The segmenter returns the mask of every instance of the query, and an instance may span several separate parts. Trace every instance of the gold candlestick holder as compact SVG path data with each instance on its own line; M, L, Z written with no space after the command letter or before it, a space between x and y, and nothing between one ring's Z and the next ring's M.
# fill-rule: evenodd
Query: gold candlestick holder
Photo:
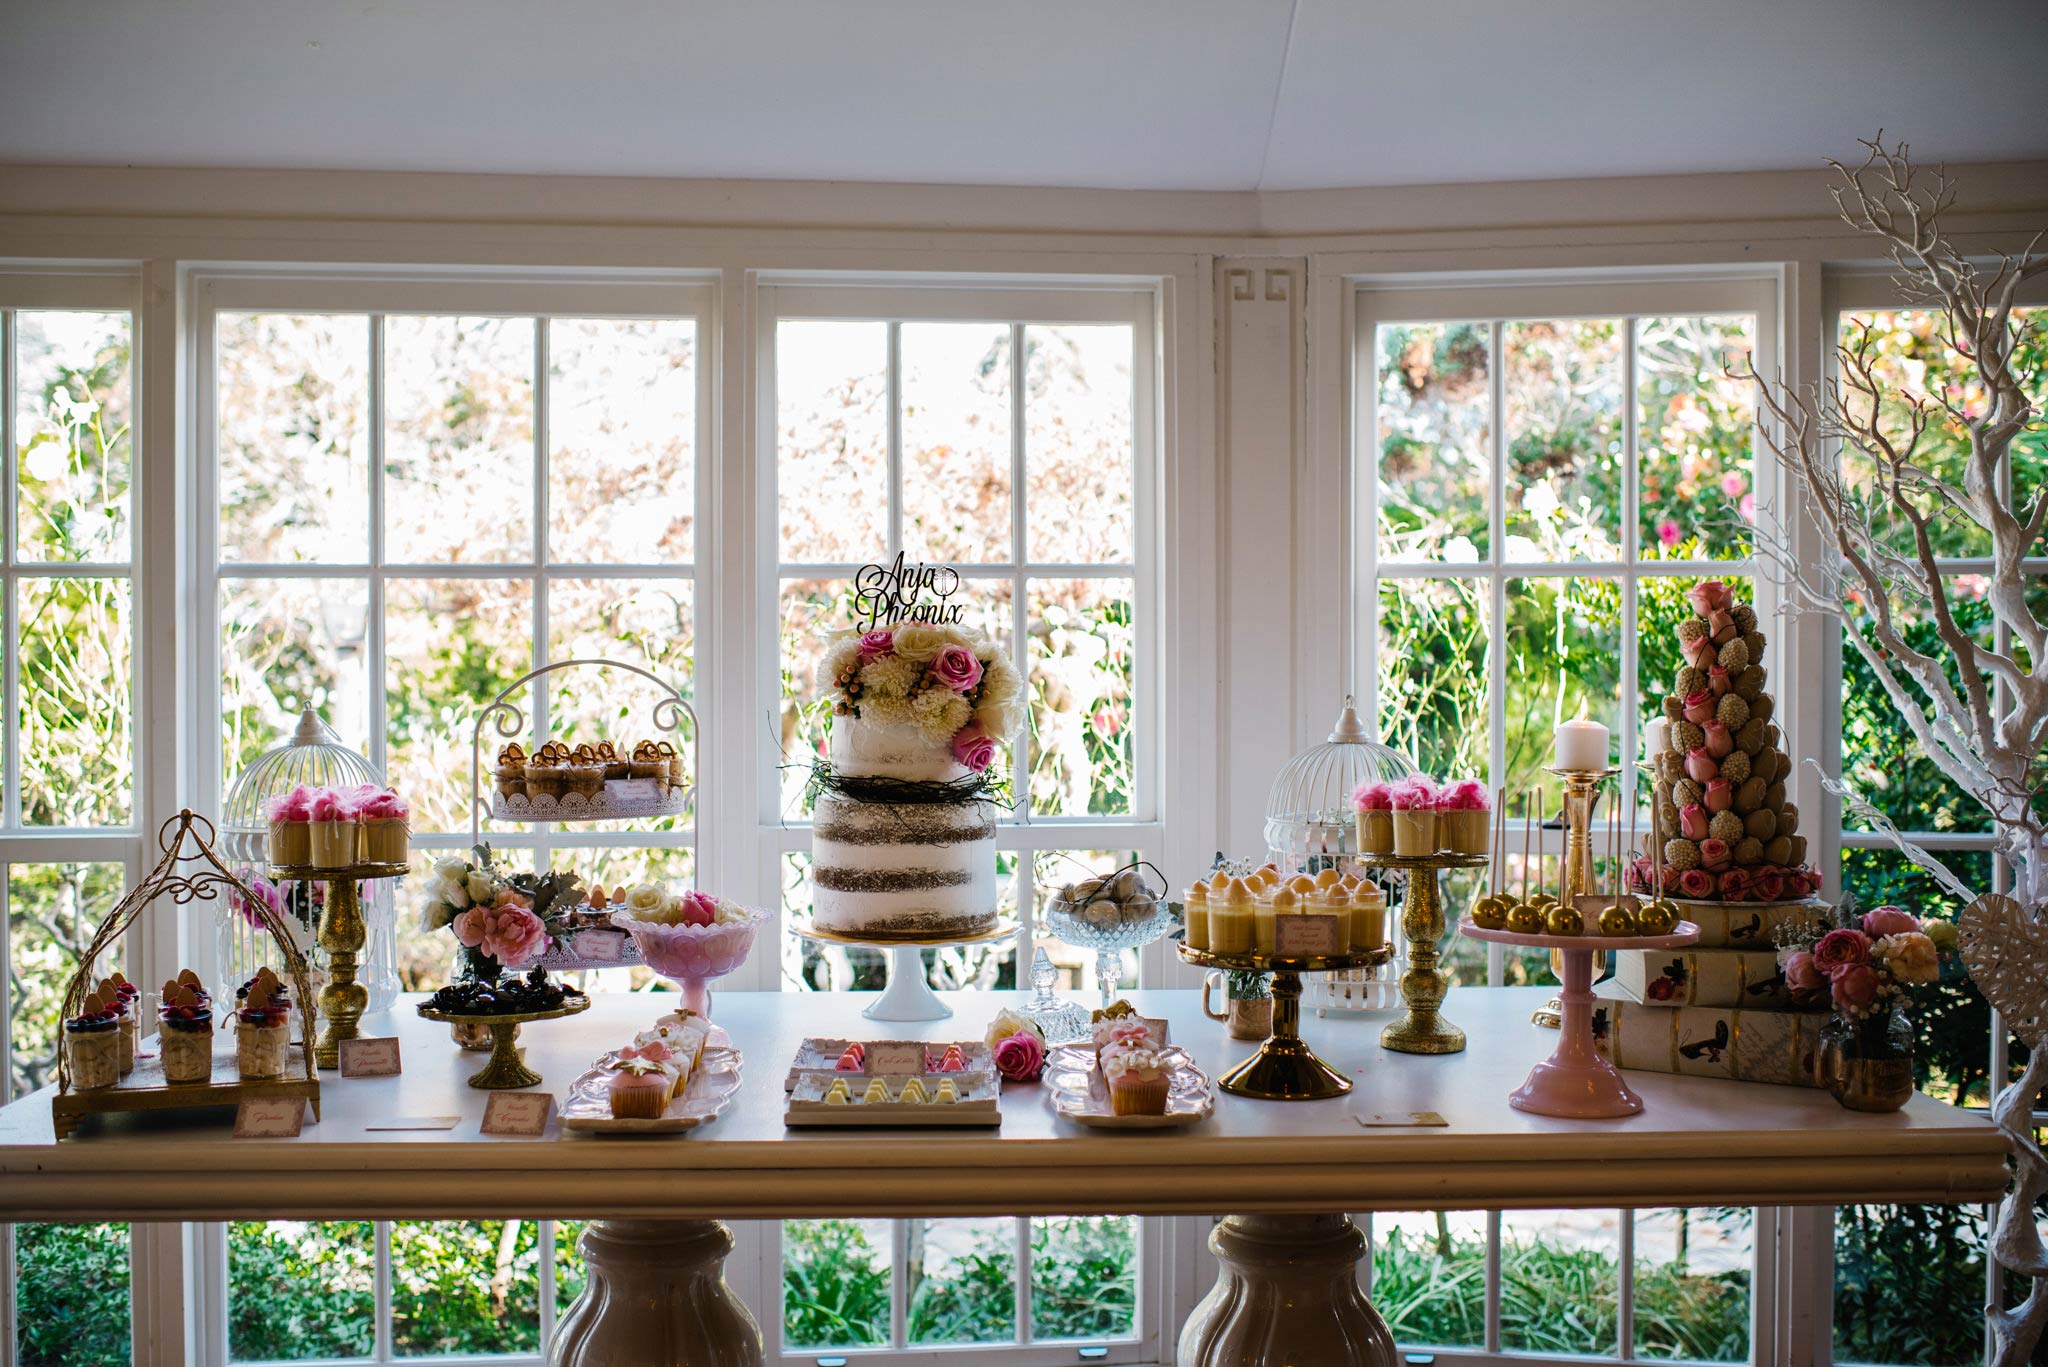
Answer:
M402 877L409 871L404 863L367 863L336 869L302 865L271 865L273 880L322 881L326 889L316 940L326 959L327 980L318 995L320 1029L314 1048L316 1065L323 1069L338 1068L339 1042L360 1037L359 1022L368 1005L368 990L357 978L367 934L358 888L361 880Z
M1592 832L1594 817L1606 782L1623 771L1615 766L1598 770L1574 770L1545 766L1544 771L1558 777L1564 784L1564 815L1566 836L1560 904L1575 907L1577 897L1595 891ZM1550 950L1551 970L1559 982L1564 981L1566 968L1563 951ZM1590 962L1592 975L1597 980L1606 969L1605 950L1596 950ZM1554 998L1537 1017L1561 1012L1561 999Z
M1439 945L1447 930L1438 878L1445 869L1485 867L1489 860L1487 855L1441 852L1426 856L1364 855L1359 862L1369 868L1393 870L1407 874L1400 930L1408 945L1408 965L1398 984L1407 1014L1384 1028L1380 1043L1392 1051L1422 1054L1445 1054L1463 1051L1467 1042L1463 1031L1440 1016L1439 1009L1451 983L1438 968Z

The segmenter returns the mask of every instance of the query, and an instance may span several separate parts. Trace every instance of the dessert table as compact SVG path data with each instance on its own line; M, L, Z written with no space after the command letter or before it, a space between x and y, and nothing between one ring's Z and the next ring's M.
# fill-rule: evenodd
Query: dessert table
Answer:
M1631 1072L1644 1112L1621 1120L1561 1120L1514 1109L1507 1098L1556 1040L1529 1020L1546 989L1458 990L1447 1005L1472 1043L1460 1054L1389 1053L1378 1044L1391 1012L1303 1021L1315 1051L1354 1083L1348 1096L1312 1103L1219 1096L1213 1116L1182 1129L1104 1132L1057 1119L1037 1085L1007 1085L1000 1130L786 1130L781 1082L803 1036L966 1038L1019 994L947 993L955 1020L875 1026L859 1015L871 994L719 993L712 1013L744 1056L742 1091L716 1122L679 1136L496 1138L479 1133L487 1094L464 1084L475 1063L403 1000L393 1013L363 1017L362 1033L400 1037L405 1071L391 1078L323 1079L323 1117L294 1140L233 1139L221 1116L95 1118L73 1139L55 1142L47 1090L0 1109L0 1221L543 1217L600 1220L585 1233L590 1289L563 1319L551 1350L556 1364L758 1361L758 1330L722 1281L726 1218L1230 1213L1212 1236L1222 1275L1181 1334L1182 1363L1250 1361L1252 1342L1296 1341L1309 1361L1393 1363L1392 1345L1352 1275L1364 1241L1343 1212L1414 1209L1995 1201L2006 1189L2006 1147L1987 1119L1917 1096L1895 1115L1849 1113L1822 1091ZM672 995L600 995L586 1014L525 1029L526 1061L558 1095L600 1053L674 1006ZM1134 991L1127 996L1215 1076L1256 1050L1204 1016L1193 991ZM1363 1128L1357 1116L1438 1112L1443 1127ZM450 1130L366 1130L395 1116L458 1116Z

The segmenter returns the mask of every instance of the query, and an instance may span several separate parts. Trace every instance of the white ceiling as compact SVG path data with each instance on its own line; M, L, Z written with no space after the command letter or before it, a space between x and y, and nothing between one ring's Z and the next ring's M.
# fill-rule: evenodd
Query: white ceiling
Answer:
M1498 0L665 0L0 0L0 162L493 172L1243 190L1811 167L1881 127L1926 157L1963 161L2048 157L2048 3L2018 0Z

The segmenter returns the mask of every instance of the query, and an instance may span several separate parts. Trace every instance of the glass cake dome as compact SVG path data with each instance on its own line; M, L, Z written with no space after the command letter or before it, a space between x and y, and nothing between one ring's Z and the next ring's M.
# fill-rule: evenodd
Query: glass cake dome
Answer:
M1336 858L1357 853L1356 821L1351 794L1364 781L1391 781L1418 771L1405 755L1372 740L1349 694L1327 740L1296 755L1279 773L1269 795L1264 833L1270 859L1288 872L1318 872Z

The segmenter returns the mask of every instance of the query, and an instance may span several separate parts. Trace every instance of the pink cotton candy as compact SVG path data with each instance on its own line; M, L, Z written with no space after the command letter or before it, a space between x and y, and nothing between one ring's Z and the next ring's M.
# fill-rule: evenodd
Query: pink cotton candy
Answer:
M272 821L304 822L310 820L310 809L313 792L304 785L298 785L286 793L267 799L263 805L265 816Z
M1381 811L1390 810L1392 805L1390 785L1383 781L1368 781L1361 782L1353 794L1354 808L1359 811Z
M344 794L335 790L322 788L314 790L309 809L309 820L317 822L332 822L351 821L355 819L353 810Z
M1488 795L1484 785L1474 778L1450 782L1440 793L1436 806L1440 810L1486 811L1490 807Z
M357 811L360 820L403 820L409 817L409 808L404 799L391 789L373 790L359 804Z
M1390 800L1393 810L1428 810L1436 807L1437 791L1434 781L1425 775L1418 774L1405 777L1392 785L1390 791Z

